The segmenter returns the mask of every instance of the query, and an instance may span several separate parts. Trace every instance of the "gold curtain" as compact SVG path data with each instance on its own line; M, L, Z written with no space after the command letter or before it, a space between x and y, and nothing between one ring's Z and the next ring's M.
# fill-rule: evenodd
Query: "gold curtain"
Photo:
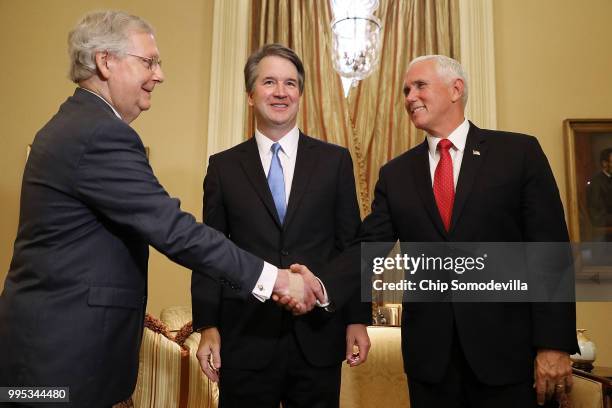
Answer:
M459 59L459 0L381 0L376 15L382 22L382 45L380 65L375 72L352 89L348 99L344 98L340 76L333 70L330 48L332 43L330 24L333 15L328 0L252 0L250 52L267 43L277 42L294 49L305 64L306 80L299 117L299 127L304 133L349 149L354 161L358 194L362 216L368 213L379 169L383 164L422 141L423 135L412 126L403 105L402 85L404 73L410 60L420 55L441 53ZM254 120L251 109L246 117L248 134L254 134Z

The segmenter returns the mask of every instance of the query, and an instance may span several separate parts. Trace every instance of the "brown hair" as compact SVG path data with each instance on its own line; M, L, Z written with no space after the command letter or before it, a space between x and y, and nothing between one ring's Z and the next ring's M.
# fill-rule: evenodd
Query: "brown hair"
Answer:
M283 58L290 61L296 68L298 75L298 83L300 94L303 93L305 78L305 73L302 61L293 50L278 43L274 43L265 45L250 55L244 67L244 75L246 92L248 93L252 92L257 76L257 68L260 61L264 58L270 56L275 56Z

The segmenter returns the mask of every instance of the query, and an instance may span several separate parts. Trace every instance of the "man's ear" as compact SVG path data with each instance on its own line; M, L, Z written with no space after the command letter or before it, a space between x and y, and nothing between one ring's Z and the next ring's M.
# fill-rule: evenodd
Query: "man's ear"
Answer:
M106 50L102 52L96 52L95 57L96 66L100 76L104 79L108 79L111 75L111 71L110 67L113 63L110 58L109 54Z
M463 80L460 78L456 78L453 82L452 86L452 90L451 101L454 103L458 101L462 100L465 85Z
M254 106L254 101L252 97L252 92L248 92L247 95L247 101L249 106Z

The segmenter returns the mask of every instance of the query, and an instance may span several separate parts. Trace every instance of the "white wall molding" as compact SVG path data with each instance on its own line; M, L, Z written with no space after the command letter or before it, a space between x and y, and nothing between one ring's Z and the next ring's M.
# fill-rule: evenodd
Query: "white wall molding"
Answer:
M460 18L460 46L461 62L467 72L469 83L469 92L466 113L467 117L480 127L492 129L496 129L497 125L494 39L493 18L493 0L460 0L459 4Z
M244 140L244 124L245 100L243 72L243 67L247 57L250 4L250 0L215 0L214 4L212 52L211 61L212 65L211 69L207 145L207 157L213 154L236 145Z

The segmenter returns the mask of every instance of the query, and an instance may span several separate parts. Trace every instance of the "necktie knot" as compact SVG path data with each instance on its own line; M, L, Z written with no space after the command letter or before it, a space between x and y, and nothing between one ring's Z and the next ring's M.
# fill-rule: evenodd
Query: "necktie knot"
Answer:
M278 143L273 143L271 147L272 154L276 156L281 148L281 145Z
M439 150L443 150L448 151L453 145L453 144L450 140L446 139L441 139L438 144L437 147Z

